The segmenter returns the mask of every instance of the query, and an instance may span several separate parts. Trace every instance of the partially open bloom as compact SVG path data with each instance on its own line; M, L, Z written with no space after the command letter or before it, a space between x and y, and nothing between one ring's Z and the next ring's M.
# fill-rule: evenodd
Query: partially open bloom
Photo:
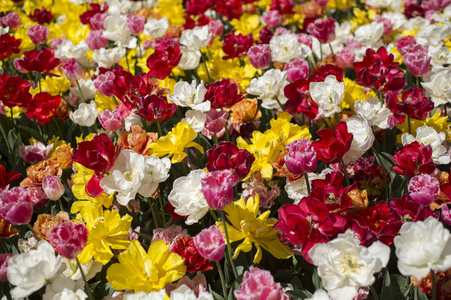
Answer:
M339 234L337 238L329 242L316 245L308 252L314 263L318 268L318 274L321 278L322 284L332 298L336 300L342 300L353 299L358 293L359 287L370 287L375 281L373 274L382 270L388 263L390 256L390 248L378 241L374 242L369 248L360 245L360 240L356 238L353 232L349 230L343 234Z
M59 95L53 96L46 92L40 92L34 96L33 101L30 102L27 108L26 116L31 119L36 119L40 125L44 125L51 121L56 114L58 108L61 101L61 96Z
M46 175L43 180L42 183L42 188L45 194L48 198L50 200L55 201L61 198L65 191L63 184L61 182L60 178L57 176L50 175Z
M21 187L13 187L12 189L4 191L3 193L0 193L0 216L7 222L13 225L17 225L29 223L31 219L33 212L33 203L28 192L28 190Z
M159 123L171 117L175 112L177 108L177 104L169 103L165 96L149 95L139 98L139 104L140 106L136 113L145 119L150 122L157 122Z
M303 59L299 58L297 58L292 61L288 62L285 66L283 70L287 72L287 78L290 82L294 82L298 79L307 79L309 76L309 66L307 61Z
M209 260L202 256L199 251L195 246L193 237L178 237L173 243L170 248L170 252L173 253L179 254L182 258L186 267L186 272L191 273L195 273L198 271L204 271L211 270L213 267L209 261Z
M336 163L341 161L346 152L350 149L352 142L353 138L352 134L348 132L347 125L345 122L341 122L336 125L334 130L326 128L318 131L317 134L323 139L318 141L314 141L312 145L318 155L318 159L326 163Z
M245 36L241 34L236 34L234 29L230 32L224 36L223 41L224 41L222 49L226 55L222 59L229 59L238 57L242 57L246 56L247 52L254 42L254 40L251 33Z
M255 267L251 266L249 270L244 273L243 280L240 289L234 291L234 296L239 300L259 299L264 300L282 300L282 292L280 283L276 283L273 277L269 271L260 269Z
M411 178L408 185L408 191L410 192L410 196L417 202L423 205L428 205L435 201L440 192L440 184L439 180L432 176L427 174L420 174Z
M65 257L70 259L74 259L79 253L81 253L86 244L88 237L88 231L85 225L79 223L75 224L69 221L70 222L64 222L52 228L49 240L52 245L55 246L55 251L59 253Z
M266 44L262 44L264 45L258 45L250 47L247 54L248 54L249 61L252 65L254 67L258 69L265 69L269 67L270 66L271 58L271 53L268 45Z
M335 23L336 23L335 19L330 18L326 19L317 19L308 25L307 30L310 34L317 38L321 43L329 43L335 40L336 36L335 35Z
M214 109L225 107L229 107L243 100L244 96L240 94L239 86L235 83L232 83L229 78L226 78L207 85L206 84L207 92L205 95L205 99L211 102L211 108L216 108Z
M346 152L343 158L345 163L350 163L348 162L354 161L361 157L364 153L372 147L375 139L372 128L370 126L367 119L362 115L354 115L347 119L346 121L348 128L348 132L353 135L353 139L351 145L348 152Z
M395 237L394 242L396 249L396 255L398 259L398 268L401 274L408 276L413 276L418 280L420 280L428 275L431 270L444 272L451 267L451 245L450 232L443 225L440 221L433 217L429 217L425 221L407 222L402 225L399 236Z
M311 82L309 86L310 94L311 98L316 102L323 111L324 117L330 117L341 110L339 105L342 101L345 86L343 82L338 81L334 75L328 75L323 82Z
M0 100L3 104L12 109L15 105L26 108L32 100L32 96L29 91L31 86L30 82L21 78L17 76L10 76L6 73L0 74Z
M286 259L292 256L292 252L280 242L276 235L278 231L273 226L278 220L274 218L268 218L271 211L268 210L258 216L259 206L259 197L257 193L254 197L250 198L246 201L242 198L233 202L223 210L228 215L227 229L229 238L229 242L233 242L243 240L241 244L235 249L233 259L236 259L241 251L247 252L251 251L253 243L257 249L253 262L258 264L263 256L262 247L276 258L281 259ZM216 222L216 225L224 232L223 222Z
M182 81L177 82L174 87L173 95L168 95L169 100L179 106L186 107L190 107L191 109L200 111L204 112L210 110L211 104L209 101L205 101L205 95L207 91L202 80L198 85L195 79L190 85L188 82Z
M112 111L108 110L110 109L105 109L102 113L98 115L98 119L101 124L103 128L109 131L115 131L121 128L122 124L122 117L119 111L119 110L116 109Z
M201 189L210 209L223 209L230 204L233 200L233 175L231 171L227 169L209 173L201 179L202 187Z
M72 121L77 124L81 126L85 126L88 127L94 125L97 118L97 108L96 104L94 100L93 100L89 103L81 103L77 109L73 112L69 116Z
M316 169L317 161L317 155L311 143L308 139L303 138L299 140L294 141L287 145L288 154L284 156L284 160L288 170L294 174L299 175L305 172L312 173Z
M74 58L73 58L68 61L63 63L62 65L62 69L64 73L68 80L73 81L75 81L81 79L83 74L83 70L81 64L77 62L78 61Z
M16 59L15 64L17 61L18 66L26 71L31 72L36 72L41 73L44 75L52 75L52 76L56 75L50 72L60 64L61 60L54 57L54 51L52 48L48 48L42 47L40 53L36 50L26 51L24 53L24 57Z
M295 34L287 32L280 35L277 35L271 38L269 46L270 47L273 60L281 62L286 63L290 61L295 58L305 58L311 54L311 49L306 45L299 42Z
M394 167L393 165L390 169L401 175L413 176L422 173L433 175L436 173L436 167L432 159L432 150L431 146L426 146L416 141L409 144L404 145L400 152L395 152L393 159L395 163Z
M28 31L28 35L33 43L36 45L38 45L42 44L46 42L49 35L49 29L48 27L37 24L37 25L29 27Z
M170 45L163 45L157 48L153 54L148 57L147 61L147 65L150 69L149 74L151 76L155 76L159 79L165 79L179 63L181 59L182 55L178 43L174 46Z
M111 284L114 289L119 290L128 289L136 292L143 291L147 293L154 291L158 291L164 288L165 284L178 280L185 274L186 269L183 259L177 253L169 253L169 246L163 241L157 241L152 243L146 253L139 242L137 240L133 240L127 250L120 254L118 258L119 262L110 266L107 271L107 279Z
M3 59L8 59L11 55L13 53L19 53L20 51L19 47L21 43L22 39L17 39L12 35L6 33L0 36L0 58Z
M220 261L223 257L226 244L224 238L222 231L215 225L213 225L208 228L206 228L199 232L194 238L194 244L197 249L202 256L211 261Z
M1 18L2 23L10 28L10 30L14 30L18 28L19 27L21 22L19 16L16 12L10 12Z

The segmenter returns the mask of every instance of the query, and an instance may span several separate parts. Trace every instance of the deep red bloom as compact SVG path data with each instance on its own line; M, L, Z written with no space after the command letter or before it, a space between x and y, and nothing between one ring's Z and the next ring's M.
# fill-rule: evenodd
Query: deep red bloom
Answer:
M21 177L21 174L17 172L6 172L6 170L4 166L0 164L0 193L7 189L10 183L17 179Z
M429 97L424 97L423 90L415 85L412 89L407 90L402 93L402 100L400 101L395 93L391 92L386 95L386 100L387 106L393 113L393 115L390 115L388 121L389 125L392 127L405 121L406 116L410 117L410 118L422 120L426 118L430 112L434 108L434 104Z
M336 39L335 30L335 26L336 20L332 18L328 18L326 19L317 19L313 22L308 25L307 30L311 35L315 37L322 43L329 43Z
M214 10L223 16L227 17L230 20L235 19L239 19L240 15L242 11L242 1L240 0L217 0L216 2L215 0L215 5Z
M293 9L294 7L293 0L273 0L272 2L271 0L270 10L275 10L277 11L281 14L293 14L295 13Z
M61 63L61 59L54 57L54 51L52 48L48 48L42 47L40 53L36 50L26 51L22 54L24 54L23 58L17 59L17 64L23 69L29 72L36 72L41 73L44 75L58 76L50 72L57 67Z
M292 83L287 85L284 89L284 93L288 100L284 106L287 112L293 115L297 113L303 113L306 117L310 119L314 119L318 113L318 104L313 100L311 98L308 92L311 80L298 79Z
M271 39L274 35L274 34L269 27L266 26L262 28L259 33L259 40L261 40L256 43L258 44L269 44L269 43Z
M120 151L120 145L117 150L112 140L104 133L96 136L90 141L86 141L79 143L77 149L73 149L72 156L72 160L79 163L85 167L91 169L95 173L86 185L86 191L89 196L94 197L98 197L103 191L99 184L104 175L111 169Z
M172 73L172 69L176 67L180 61L182 55L178 43L174 46L170 45L165 45L163 44L157 47L154 53L148 57L147 62L147 66L150 70L148 74L151 76L155 76L159 79L164 79Z
M348 214L348 228L354 231L356 235L361 241L361 245L368 247L375 241L379 241L387 245L392 244L395 236L398 235L400 227L402 226L402 222L396 219L388 219L390 212L385 201L379 201L374 205L363 210L355 214Z
M239 86L235 83L231 83L229 77L216 82L206 85L207 92L205 96L205 99L211 102L211 108L217 109L218 108L229 107L243 100L244 96L240 94Z
M91 23L90 22L92 17L93 17L97 14L99 14L106 13L108 9L108 5L107 2L104 2L102 6L101 4L89 3L92 9L88 10L81 15L80 16L80 20L83 24L88 25L88 23L91 27Z
M410 221L414 222L426 220L428 217L433 216L437 219L439 215L439 211L432 211L429 206L422 205L416 201L411 198L409 194L405 194L399 199L395 198L387 200L387 205L390 211L390 212L386 219L390 222L400 221L404 223Z
M245 36L241 34L236 35L234 30L225 35L223 40L224 42L222 48L226 55L222 57L224 60L233 58L238 57L245 57L250 47L254 44L254 40L251 33Z
M317 133L323 140L314 141L312 145L317 153L320 160L328 164L337 163L341 161L345 153L350 149L352 142L353 138L352 134L348 132L347 128L347 124L344 122L340 122L336 125L335 130L326 128L318 131Z
M437 170L435 165L431 157L432 155L432 148L430 145L426 146L416 141L409 144L404 145L402 149L394 154L393 159L396 165L392 166L390 169L401 175L413 176L421 173L425 173L434 176Z
M214 1L210 0L201 1L195 0L191 0L186 2L186 8L185 13L188 15L201 15L203 14L210 8L214 5Z
M13 36L8 33L6 33L0 36L0 58L3 59L8 59L11 55L13 53L19 53L20 51L19 47L21 43L22 39L17 39Z
M26 106L27 111L25 114L28 118L32 119L36 119L40 125L44 125L51 121L51 119L55 116L61 100L61 96L59 95L53 96L46 92L40 92L34 96L33 100L29 103L27 107Z
M30 82L21 78L17 76L10 76L6 73L0 74L0 100L2 103L12 109L14 106L27 107L32 100L32 96L29 91L31 86Z
M200 255L194 244L194 237L187 237L183 236L176 239L173 243L171 247L170 252L179 254L182 257L187 268L187 273L194 273L198 271L205 271L214 269L209 260Z
M293 244L302 245L302 255L308 262L312 262L307 252L316 244L326 242L334 238L340 233L344 231L347 222L345 218L335 213L330 213L327 207L323 202L305 196L298 205L290 204L283 205L278 211L279 215L279 221L275 224L273 228L283 231L283 239L287 240Z
M394 55L392 54L388 55L387 51L384 47L380 47L377 52L372 49L368 48L363 61L354 63L353 65L357 75L357 83L365 87L374 88L381 93L385 93L391 91L395 92L400 91L407 85L403 78L404 72L398 67L398 63L394 61Z
M209 172L228 169L232 171L234 178L234 184L246 177L249 172L252 165L255 159L254 155L248 151L244 149L239 150L235 144L231 142L225 141L221 141L218 145L214 145L211 149L207 150L207 156L208 162L206 166Z
M312 75L310 80L316 82L323 82L326 78L327 76L331 75L335 76L336 80L340 82L343 82L343 68L333 65L329 64L325 64L320 67L316 73Z
M33 15L29 15L30 19L42 25L46 23L49 23L53 18L51 11L47 10L44 6L41 10L37 9L34 10Z
M139 115L145 119L150 122L155 122L159 123L167 119L173 115L177 108L177 104L169 103L166 96L147 95L147 96L139 98L139 102L140 108L135 113Z
M425 13L424 9L421 6L417 1L411 2L413 1L406 1L404 5L404 14L408 19L413 18L418 16L423 17L424 17Z

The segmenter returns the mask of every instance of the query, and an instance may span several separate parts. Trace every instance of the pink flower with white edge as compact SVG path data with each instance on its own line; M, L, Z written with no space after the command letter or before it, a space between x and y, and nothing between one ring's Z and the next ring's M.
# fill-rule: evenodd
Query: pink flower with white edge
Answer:
M194 244L200 255L207 259L211 261L220 261L223 257L226 244L224 238L222 231L215 225L208 228L204 229L200 232L194 238Z
M20 19L17 13L15 12L11 12L9 13L1 19L4 25L8 26L10 30L14 30L18 28L20 25Z
M240 290L234 291L234 296L239 300L257 299L262 300L278 300L282 299L283 295L280 283L276 283L273 277L269 271L260 269L255 267L251 266L249 270L244 273L243 279Z
M127 15L127 26L131 33L131 34L136 35L142 33L144 29L145 18L146 17L137 15L136 15L131 14Z
M118 109L114 109L113 111L108 110L110 109L105 109L102 113L98 115L98 118L103 128L109 131L115 131L121 128L122 124L122 118L121 114Z
M69 259L74 259L83 250L86 245L88 237L88 231L85 225L80 223L75 224L69 221L68 222L64 222L52 228L49 239L50 243L55 247L55 251Z
M52 149L54 144L51 144L46 146L42 143L38 141L33 145L25 146L20 146L19 149L19 153L22 158L29 164L35 164L45 159L48 155Z
M104 38L103 35L103 30L92 30L88 35L86 39L87 44L90 49L93 50L97 50L103 48L105 48L108 44L108 39Z
M29 195L34 207L41 207L45 205L49 199L43 190L41 186L33 186L28 188L27 188Z
M28 190L21 187L13 187L13 188L4 192L0 194L0 216L8 223L13 225L17 225L26 224L30 222L33 212L33 203L30 198Z
M353 64L355 60L355 52L349 47L344 47L340 52L336 54L336 59L338 66L342 67L343 68L347 68L352 67Z
M265 69L269 67L270 66L271 58L271 54L270 50L269 45L263 44L264 45L259 45L253 46L248 50L248 54L249 60L252 66L258 69Z
M7 270L8 262L9 258L13 256L13 254L11 253L1 253L0 256L0 282L6 282L8 281L7 274Z
M304 138L302 139L293 141L287 145L288 154L284 156L284 160L288 170L294 174L298 175L302 174L306 172L309 173L313 172L316 168L318 159L315 149L312 147L312 143L308 139Z
M408 189L412 198L413 199L420 204L427 206L428 205L435 201L440 192L440 184L439 180L432 176L427 174L420 174L411 178L409 182Z
M36 45L44 44L47 40L49 35L49 28L45 26L38 24L36 25L28 28L28 35L33 43Z
M223 209L230 204L233 200L233 188L232 184L233 180L233 174L229 169L225 169L209 173L201 179L201 190L207 202L210 209Z
M46 175L43 179L42 184L42 188L49 199L53 201L56 201L61 198L65 191L65 189L58 176L48 175Z
M223 33L224 25L221 20L215 19L213 20L211 20L208 24L208 29L210 34L211 32L212 36L211 43L215 37L222 36Z
M99 75L94 81L94 86L97 90L100 93L105 96L110 97L114 95L112 91L115 89L115 85L114 85L113 81L116 77L114 73L110 71L109 71L104 74Z
M278 27L281 23L281 17L280 13L276 10L269 10L271 11L267 11L262 14L262 19L265 24L270 27L274 28Z
M225 133L225 126L229 115L227 111L222 110L218 109L212 109L206 113L207 116L205 124L205 128L202 130L202 134L206 136L211 139L215 134L216 133L217 138L221 138Z
M307 79L309 76L309 66L307 61L303 59L297 58L287 63L284 68L284 71L287 71L287 79L291 82L293 82L298 79Z
M81 79L83 75L83 70L81 64L77 62L78 61L74 58L73 58L68 61L63 63L62 66L63 73L64 73L68 80L73 81L75 81Z

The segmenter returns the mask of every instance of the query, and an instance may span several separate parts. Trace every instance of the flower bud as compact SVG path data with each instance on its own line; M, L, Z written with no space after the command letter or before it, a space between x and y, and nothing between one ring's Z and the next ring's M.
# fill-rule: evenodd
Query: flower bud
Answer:
M215 225L208 228L204 229L200 232L194 238L194 244L201 256L211 261L220 261L223 257L226 244L224 238L222 231Z
M83 70L81 64L77 62L78 61L74 58L73 58L68 61L63 63L62 65L62 69L64 73L68 80L73 81L75 81L81 79L83 75Z
M55 201L59 199L64 194L65 190L63 185L61 182L59 177L51 175L46 175L43 179L42 184L42 188L47 196L50 200Z
M49 28L45 26L38 24L37 25L30 27L28 31L28 35L33 43L36 45L38 45L42 44L46 42L49 35Z
M264 44L263 45L259 45L253 46L248 50L248 54L249 60L253 67L257 68L258 69L265 69L269 67L270 66L271 56L270 50L268 45Z

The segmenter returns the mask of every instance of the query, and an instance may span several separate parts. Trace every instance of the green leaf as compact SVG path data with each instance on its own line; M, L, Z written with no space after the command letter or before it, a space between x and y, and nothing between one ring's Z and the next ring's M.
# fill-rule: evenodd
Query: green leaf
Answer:
M20 129L25 131L29 133L35 138L41 142L44 143L46 143L46 141L40 134L37 130L27 126L20 125L16 126Z
M291 297L289 298L296 299L306 299L312 297L312 295L309 291L305 290L290 290L283 292Z
M312 277L312 281L316 291L323 288L322 283L319 276L317 272L317 268L316 267L313 271Z

